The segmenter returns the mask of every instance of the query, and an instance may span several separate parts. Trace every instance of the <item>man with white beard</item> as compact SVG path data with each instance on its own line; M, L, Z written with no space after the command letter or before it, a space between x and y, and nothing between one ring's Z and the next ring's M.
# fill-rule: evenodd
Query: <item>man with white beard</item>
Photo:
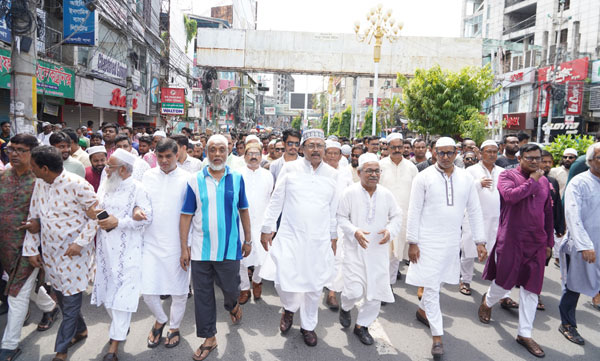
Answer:
M342 303L339 318L343 327L349 327L351 323L351 310L361 299L354 331L363 344L370 345L374 342L367 328L377 319L382 301L394 303L394 297L388 282L389 276L389 240L398 234L401 230L402 214L391 192L378 184L380 178L381 170L375 154L365 153L359 159L358 173L362 182L354 184L345 190L340 202L337 213L338 226L343 230L344 244L343 279Z
M154 152L157 158L157 167L153 168L144 174L142 182L150 197L153 207L153 220L144 233L144 246L142 256L142 290L143 298L156 320L148 337L147 346L152 349L160 344L163 329L170 318L169 330L165 343L165 347L172 348L178 345L180 341L179 327L183 318L187 299L189 280L189 272L183 269L180 265L181 250L179 232L180 213L187 188L187 182L190 175L178 162L178 144L175 139L164 138L158 142ZM160 295L172 295L172 300L170 310L170 317L165 314L160 299Z
M109 331L110 347L103 360L117 360L118 344L125 341L129 327L132 313L137 311L141 287L141 278L142 234L145 227L152 222L152 209L149 197L141 184L132 178L133 168L136 160L136 156L118 147L107 162L107 179L98 191L99 207L108 217L97 217L100 230L97 235L96 262L97 267L91 303L99 306L104 305L112 320Z
M240 170L243 177L246 188L253 190L247 193L249 207L250 221L250 225L255 225L252 229L252 243L257 245L260 241L260 227L257 225L263 224L266 208L269 202L274 182L271 173L267 170L260 166L261 161L262 145L258 142L251 142L246 144L244 158L247 166ZM254 270L252 274L252 291L255 300L261 299L262 290L262 280L259 274L262 265L266 256L266 252L262 246L252 247L251 254L240 262L240 289L239 304L245 304L250 299L250 278L248 272L248 267L254 266Z

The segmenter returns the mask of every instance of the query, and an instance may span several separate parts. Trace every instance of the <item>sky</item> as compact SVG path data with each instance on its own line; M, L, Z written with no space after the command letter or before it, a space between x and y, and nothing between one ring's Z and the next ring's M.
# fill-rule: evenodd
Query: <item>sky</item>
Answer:
M384 9L392 9L392 17L404 23L404 27L401 32L401 36L428 36L459 37L460 29L462 6L462 0L258 0L258 30L270 30L316 32L345 33L353 33L355 21L360 20L362 25L366 25L366 15L372 7L382 4ZM214 6L229 5L233 4L247 13L250 11L245 0L207 0L197 1L193 1L193 13L202 16L210 16L210 8ZM321 77L310 76L308 86L310 91L321 90ZM296 76L296 92L305 92L306 84L304 76ZM190 0L175 0L185 2Z

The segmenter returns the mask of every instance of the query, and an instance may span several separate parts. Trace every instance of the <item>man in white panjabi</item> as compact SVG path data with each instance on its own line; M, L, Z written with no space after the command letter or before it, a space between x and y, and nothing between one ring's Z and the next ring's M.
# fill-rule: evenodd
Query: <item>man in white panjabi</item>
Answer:
M401 232L402 213L390 191L382 186L378 185L381 172L377 156L367 152L360 157L358 171L362 182L354 184L345 190L340 200L337 215L338 224L342 231L344 252L343 269L343 288L341 296L340 322L345 329L351 325L351 309L360 301L354 332L363 344L370 345L374 342L368 328L375 320L379 313L381 302L394 302L393 293L388 283L389 275L389 239Z
M353 184L352 174L349 167L340 166L340 161L343 157L341 151L341 144L337 141L328 139L326 142L326 146L324 160L327 164L336 169L338 174L337 179L338 192L342 192L349 186ZM326 286L329 291L327 296L326 303L331 310L336 311L339 309L339 304L336 298L336 293L342 292L343 282L342 266L343 262L343 238L340 238L341 234L339 227L338 228L338 240L336 250L333 275L331 280Z
M142 292L144 301L156 319L148 337L147 346L152 349L160 344L163 330L168 320L170 320L165 346L169 348L177 346L180 341L179 327L184 316L188 292L189 278L189 273L180 266L181 249L179 233L180 211L183 205L190 173L184 170L178 163L178 144L175 139L164 138L157 143L154 153L156 157L158 166L145 173L142 182L150 197L153 208L153 221L146 229L143 236L144 240L144 246L142 254ZM170 318L165 314L159 295L171 295Z
M407 240L409 244L409 259L411 263L407 272L406 283L424 288L419 308L416 314L417 319L430 328L433 339L431 352L435 359L444 354L442 342L443 326L439 300L440 287L442 283L458 284L460 275L460 261L461 225L466 210L480 261L487 256L482 214L478 196L471 176L464 169L453 166L457 154L455 142L450 137L442 137L437 141L435 149L437 156L436 165L428 168L418 174L413 183L407 221Z
M380 165L382 174L381 175L380 184L390 190L394 196L398 205L402 211L403 217L403 224L406 224L412 184L414 179L419 172L414 163L409 160L404 158L403 153L404 146L402 133L392 133L387 138L387 144L390 156L381 159ZM408 258L406 247L406 230L404 229L392 239L390 253L390 284L394 284L398 276L400 261Z
M273 280L284 309L280 324L280 331L285 334L292 326L294 313L299 310L301 318L301 332L308 347L317 345L317 336L314 331L318 321L319 300L324 287L332 277L337 234L336 213L338 200L336 172L332 167L324 163L325 144L323 131L318 129L304 131L302 138L302 145L305 157L285 164L278 176L261 231L261 243L269 253L261 271L261 276L266 279ZM280 229L276 229L276 222L281 213ZM275 230L278 236L272 239Z
M477 191L482 211L487 252L490 253L496 241L496 236L499 224L500 212L500 195L497 188L499 175L504 169L494 164L497 160L498 148L497 143L492 140L486 140L481 145L481 162L465 169L473 177L475 188ZM467 295L471 295L471 290L470 283L472 282L474 270L474 258L478 256L476 246L473 240L467 220L463 226L463 242L461 256L461 272L460 293ZM467 227L469 232L464 232Z
M240 263L240 290L239 303L243 304L247 303L250 297L250 287L252 284L252 291L255 300L260 299L262 294L262 280L260 276L260 270L267 254L264 248L258 244L260 241L260 226L264 222L265 213L273 188L273 176L269 171L260 166L262 155L262 147L260 142L251 142L246 144L244 158L247 166L239 170L243 177L246 189L250 190L247 194L249 208L250 224L255 225L252 229L252 241L256 246L252 248L249 256L243 259ZM247 270L249 266L254 266L251 280Z
M96 275L90 303L99 306L104 305L112 319L109 330L110 346L103 360L117 360L118 344L125 341L133 313L137 311L141 289L142 269L141 265L142 251L142 235L145 228L152 221L152 206L148 195L141 184L132 178L133 169L137 156L118 147L107 162L107 180L100 186L98 194L99 202L98 209L108 212L108 218L98 219L99 231L97 236L96 261Z

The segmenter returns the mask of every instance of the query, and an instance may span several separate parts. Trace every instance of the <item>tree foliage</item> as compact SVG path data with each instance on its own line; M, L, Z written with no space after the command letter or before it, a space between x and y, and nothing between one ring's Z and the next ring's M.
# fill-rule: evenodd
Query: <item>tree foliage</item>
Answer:
M428 70L420 69L416 70L414 78L409 80L399 73L397 80L398 84L403 88L403 109L405 114L409 119L408 128L421 134L459 135L464 136L473 135L486 137L485 123L479 111L483 101L495 93L500 88L493 88L493 74L489 66L479 68L467 67L458 72L443 71L438 65Z
M379 108L378 109L378 122L381 122L383 124L383 128L389 128L400 124L401 120L401 117L403 113L402 108L402 101L399 96L394 96L391 98L387 98L382 100Z
M373 113L373 109L370 107L365 115L365 120L359 134L360 137L371 136L372 134L372 125ZM376 126L376 134L379 134L381 131L381 124L378 120Z
M593 144L594 140L592 136L586 135L575 135L570 134L566 135L559 135L554 138L552 143L544 148L552 154L554 161L555 165L560 164L565 149L570 148L576 149L579 155L585 154L589 146Z
M190 19L185 15L183 15L184 20L184 24L186 36L186 41L185 50L187 53L188 45L194 38L197 34L197 32L198 26L196 21L192 19Z
M301 130L302 126L302 118L301 116L298 116L294 117L291 123L291 126L292 128L297 130Z
M336 135L339 137L350 137L350 136L352 109L349 105L341 114L340 119L340 121L337 128L336 129Z

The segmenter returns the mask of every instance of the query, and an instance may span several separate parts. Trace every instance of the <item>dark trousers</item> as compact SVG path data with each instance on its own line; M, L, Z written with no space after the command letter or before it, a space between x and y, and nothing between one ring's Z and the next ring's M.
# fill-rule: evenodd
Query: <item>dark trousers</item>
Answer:
M239 295L240 279L239 273L240 261L225 260L220 262L214 261L191 261L191 273L193 282L194 294L195 316L197 332L197 336L203 338L208 338L213 337L216 333L216 304L214 288L215 282L222 291L224 296L224 308L228 311L233 310L237 303Z
M559 310L562 324L577 327L576 318L575 314L578 301L580 293L575 292L568 289L568 284L566 284L559 305ZM566 254L566 266L568 271L570 263L570 256Z
M87 327L81 314L82 298L83 293L82 292L69 296L65 296L59 290L54 289L57 298L57 302L62 314L62 321L58 330L55 346L55 352L60 353L67 353L70 341L72 340L75 335L85 331Z

